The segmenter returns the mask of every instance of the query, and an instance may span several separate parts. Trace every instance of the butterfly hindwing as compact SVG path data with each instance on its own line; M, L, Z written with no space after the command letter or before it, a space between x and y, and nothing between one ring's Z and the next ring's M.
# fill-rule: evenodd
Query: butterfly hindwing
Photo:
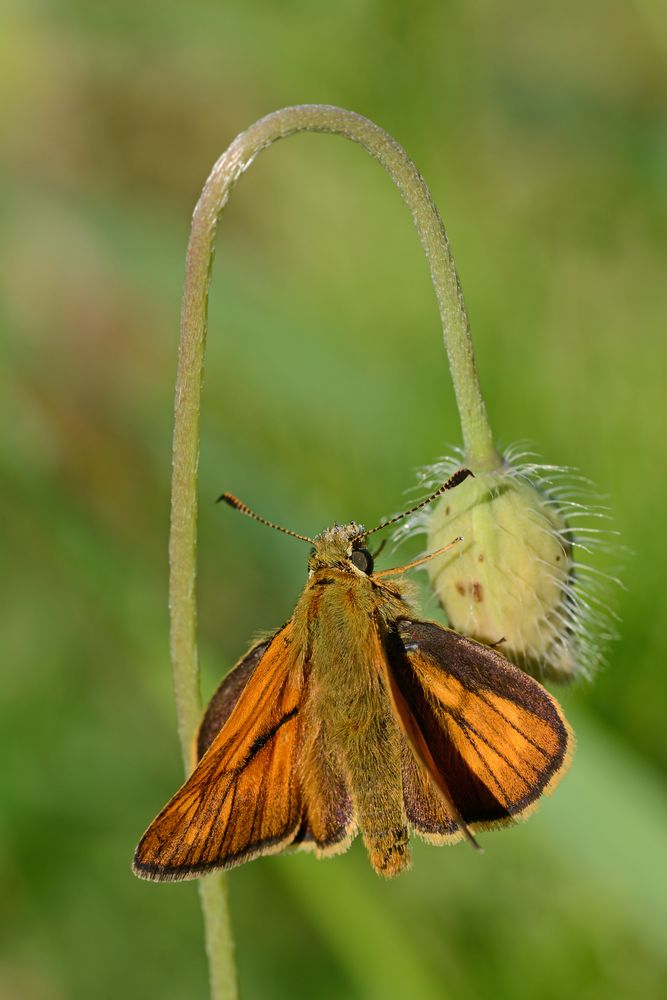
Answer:
M446 786L447 797L437 792L422 760L417 763L414 752L404 753L403 780L406 815L415 832L434 842L460 839L461 827L456 814L474 830L506 824L528 813L542 795L551 791L564 772L570 755L573 736L556 702L540 684L515 667L493 649L432 622L408 620L398 622L396 640L387 647L391 674Z
M314 722L306 730L300 763L301 783L305 807L302 826L294 842L297 849L314 851L320 857L341 853L349 846L357 831L357 825L348 781L339 762L332 758L331 742L327 737L323 726Z

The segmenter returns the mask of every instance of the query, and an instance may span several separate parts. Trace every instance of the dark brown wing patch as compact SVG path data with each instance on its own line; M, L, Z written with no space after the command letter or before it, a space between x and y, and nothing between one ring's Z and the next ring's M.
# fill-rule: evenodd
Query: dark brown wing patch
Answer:
M572 743L572 734L556 702L539 683L522 673L494 650L433 623L405 620L398 623L398 633L388 645L388 656L393 675L420 729L460 815L473 829L506 824L527 813L543 793L550 792L564 772ZM414 754L404 760L403 777L406 815L416 831L433 840L459 839L460 829L453 814L414 761Z

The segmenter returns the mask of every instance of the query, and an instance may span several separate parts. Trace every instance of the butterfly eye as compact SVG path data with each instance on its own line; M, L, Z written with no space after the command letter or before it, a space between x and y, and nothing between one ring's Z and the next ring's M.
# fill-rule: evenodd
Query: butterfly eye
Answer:
M367 574L371 574L373 570L373 559L370 552L365 548L361 548L351 551L350 560L357 569Z

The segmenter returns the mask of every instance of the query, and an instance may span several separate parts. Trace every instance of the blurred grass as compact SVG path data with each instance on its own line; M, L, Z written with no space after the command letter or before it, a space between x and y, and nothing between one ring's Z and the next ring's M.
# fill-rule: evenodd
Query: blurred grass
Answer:
M413 871L390 886L375 879L357 843L347 856L320 864L310 857L267 858L230 875L242 981L247 997L657 997L665 994L665 898L661 881L667 713L663 512L666 204L665 23L649 3L536 6L526 3L362 3L316 8L301 2L92 4L36 2L4 5L1 38L0 328L6 361L0 370L3 684L0 690L0 871L0 998L204 996L207 982L194 887L144 885L130 877L129 860L139 832L179 781L179 765L167 652L166 549L172 396L180 293L189 215L209 166L236 132L273 107L305 100L330 100L367 114L395 134L428 179L447 224L469 307L488 407L501 442L530 438L546 461L576 465L608 494L625 547L624 591L612 594L623 623L603 673L563 697L580 743L572 770L556 793L525 826L484 839L485 855L415 845ZM326 136L293 138L261 158L235 192L222 223L213 287L201 465L201 644L206 694L255 633L285 619L304 579L303 548L213 506L215 495L230 488L267 515L307 534L347 517L372 522L399 507L415 470L459 439L428 273L407 215L388 179L358 150Z

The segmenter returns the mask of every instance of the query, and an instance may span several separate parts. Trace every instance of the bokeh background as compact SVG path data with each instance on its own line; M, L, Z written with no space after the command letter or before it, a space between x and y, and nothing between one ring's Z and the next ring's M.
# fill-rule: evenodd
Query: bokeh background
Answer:
M621 568L625 589L610 587L621 633L600 676L561 695L580 743L573 768L555 796L524 827L484 837L485 854L415 844L413 871L388 885L375 878L357 842L347 856L322 864L307 855L256 861L229 876L243 995L248 998L608 998L665 996L667 903L664 892L666 663L665 510L665 253L667 229L667 23L664 6L648 0L556 4L366 0L329 5L298 2L8 0L0 33L1 168L0 319L2 672L0 686L0 996L9 1000L204 997L207 979L196 886L141 884L128 871L135 840L181 779L168 651L166 554L172 406L183 263L191 211L211 164L238 131L279 105L311 101L337 103L373 117L405 146L429 182L449 231L472 322L481 376L495 433L502 444L528 438L546 461L577 466L608 497L625 551L612 552L603 568ZM204 694L208 695L257 630L273 628L286 618L305 577L305 548L213 504L222 489L232 489L266 515L307 534L350 517L370 524L401 507L418 468L459 442L459 432L428 271L408 214L388 178L358 147L328 136L299 136L263 155L235 191L221 224L213 282L201 459L200 634Z

